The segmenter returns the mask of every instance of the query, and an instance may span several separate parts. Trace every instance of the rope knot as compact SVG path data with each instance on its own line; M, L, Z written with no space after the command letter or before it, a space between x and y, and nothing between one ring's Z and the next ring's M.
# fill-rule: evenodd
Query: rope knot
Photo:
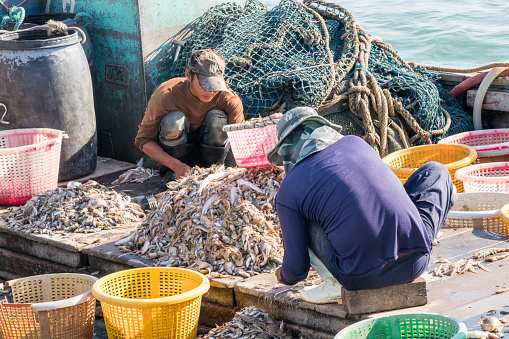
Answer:
M297 30L302 37L306 45L314 47L318 45L321 41L321 37L320 33L310 29L308 30L304 30L304 29L300 27L299 26Z
M0 29L4 29L8 22L15 22L14 30L18 30L19 26L21 25L25 18L25 8L21 7L12 6L7 14L2 17L1 26L0 24Z
M58 22L50 19L47 23L48 28L49 27L48 31L48 35L51 35L57 32L60 33L62 33L66 35L68 34L68 28L66 24L62 22Z

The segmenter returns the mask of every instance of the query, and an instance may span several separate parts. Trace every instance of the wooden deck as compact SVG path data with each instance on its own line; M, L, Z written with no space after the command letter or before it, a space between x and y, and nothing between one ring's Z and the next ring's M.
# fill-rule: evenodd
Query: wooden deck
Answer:
M491 272L479 270L477 274L469 272L452 277L434 277L432 272L435 265L431 264L423 276L427 284L428 303L423 306L380 313L348 315L339 304L317 305L309 304L300 299L297 288L278 284L273 274L264 274L247 279L236 278L228 279L212 279L210 292L204 297L200 323L207 328L229 320L237 309L252 305L266 310L279 320L283 320L293 332L307 338L333 338L334 333L359 320L378 316L412 312L431 312L452 316L462 321L472 330L478 330L479 316L489 314L502 316L509 313L509 258L493 263L485 263ZM151 265L150 261L120 252L114 245L115 241L128 235L137 225L125 225L114 229L93 234L75 234L66 237L28 234L6 228L5 222L0 219L0 277L11 279L15 277L56 272L97 272L102 275L118 270ZM431 262L443 258L453 261L470 258L474 252L484 249L498 247L509 248L509 236L472 229L443 229L444 233L432 253ZM98 170L88 178L104 184L108 184L133 165L102 158ZM115 187L133 196L147 195L155 192L161 184L157 176L142 184L128 184ZM106 338L102 320L98 319L95 339ZM5 209L0 208L0 214L5 213ZM507 293L496 294L505 289Z

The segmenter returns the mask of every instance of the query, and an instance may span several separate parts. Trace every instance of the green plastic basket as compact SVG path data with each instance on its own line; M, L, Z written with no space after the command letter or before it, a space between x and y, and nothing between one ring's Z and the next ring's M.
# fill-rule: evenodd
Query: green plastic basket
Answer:
M464 323L452 317L438 314L430 314L416 313L414 314L403 314L376 318L364 320L349 326L344 329L337 334L333 339L465 339L467 336L467 329Z

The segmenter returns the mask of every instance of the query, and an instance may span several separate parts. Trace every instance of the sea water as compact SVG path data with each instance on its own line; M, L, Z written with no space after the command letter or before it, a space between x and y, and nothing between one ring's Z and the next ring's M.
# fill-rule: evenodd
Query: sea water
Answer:
M377 0L327 0L345 8L351 13L355 20L368 34L380 37L384 42L389 43L400 56L408 62L447 67L468 68L482 66L490 63L509 61L509 0L391 0L387 1ZM278 4L280 0L264 0L269 9Z

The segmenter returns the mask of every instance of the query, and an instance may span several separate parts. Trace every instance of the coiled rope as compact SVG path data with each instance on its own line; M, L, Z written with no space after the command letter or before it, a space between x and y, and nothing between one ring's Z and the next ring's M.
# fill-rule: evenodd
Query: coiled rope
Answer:
M406 106L391 95L390 91L380 87L375 76L369 71L368 66L372 44L376 44L382 49L392 54L395 59L410 70L414 69L416 65L408 63L395 52L390 45L385 43L378 37L368 35L361 26L357 25L351 15L343 14L350 17L355 29L343 35L342 40L349 34L356 34L355 38L351 39L356 45L358 53L353 71L353 76L349 83L347 92L323 102L317 109L318 111L330 107L340 101L348 100L349 108L356 118L360 118L365 133L363 137L366 142L378 152L381 157L388 153L388 126L393 127L399 134L405 148L412 146L418 140L430 144L432 135L441 135L447 132L451 124L451 116L445 109L440 108L446 118L446 122L443 128L431 131L427 131L423 129L409 111L418 101ZM337 18L347 11L339 5L320 0L308 0L303 3L313 8L323 16L330 17L330 13L336 13ZM413 137L409 139L404 130L392 120L397 114L401 115L415 133ZM377 114L378 118L377 126L380 131L379 135L376 131L374 122L371 116L371 109Z
M69 35L68 31L72 29L78 31L82 36L80 43L83 44L86 42L86 36L84 32L81 28L74 26L68 27L65 23L52 20L50 20L44 25L36 26L14 31L0 30L0 34L17 32L23 32L37 30L46 30L48 36L50 36L57 33L61 33L65 35Z
M454 68L444 67L429 65L410 63L408 64L413 68L419 66L425 68L430 71L444 72L451 73L475 73L497 67L509 67L509 62L497 62L495 63L491 63L486 65L473 68Z

